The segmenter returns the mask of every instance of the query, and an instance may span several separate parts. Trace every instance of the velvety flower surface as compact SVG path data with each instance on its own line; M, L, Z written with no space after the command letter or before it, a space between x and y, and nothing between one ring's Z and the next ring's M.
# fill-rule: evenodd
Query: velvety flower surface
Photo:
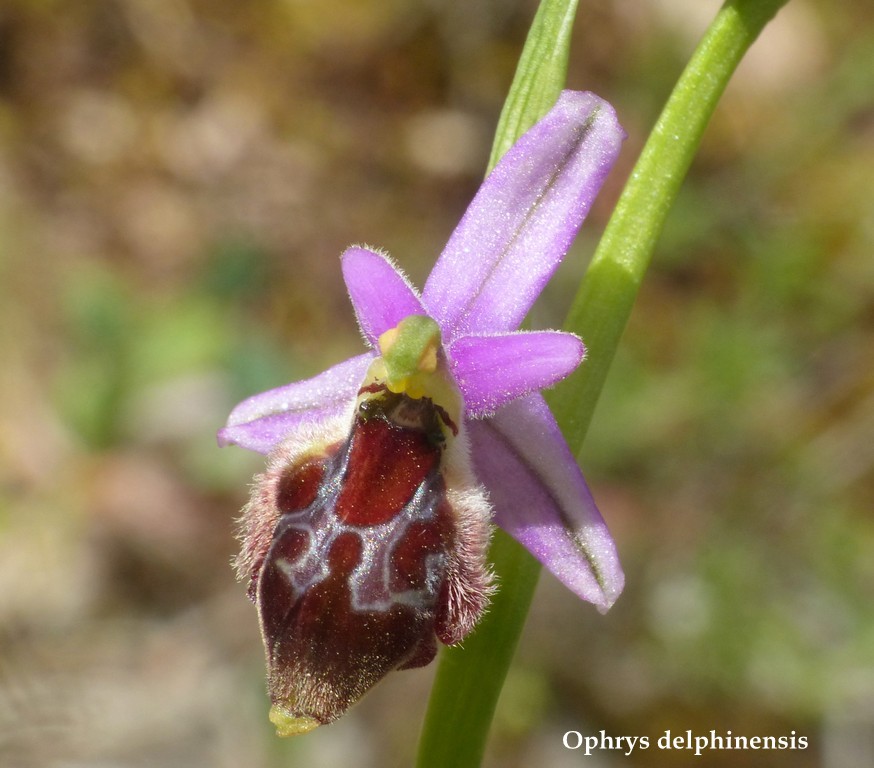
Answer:
M552 110L511 148L480 188L419 294L385 254L353 246L342 255L342 271L368 350L314 377L251 397L234 409L218 440L270 455L267 472L258 478L244 514L243 551L237 564L258 606L267 652L274 721L283 733L301 732L336 718L387 671L425 664L434 656L434 638L450 644L464 638L484 610L492 585L485 557L490 519L511 534L577 595L606 611L622 590L623 576L612 540L575 461L539 391L566 377L586 354L580 338L564 332L516 330L569 247L618 152L623 133L610 106L592 94L565 91Z

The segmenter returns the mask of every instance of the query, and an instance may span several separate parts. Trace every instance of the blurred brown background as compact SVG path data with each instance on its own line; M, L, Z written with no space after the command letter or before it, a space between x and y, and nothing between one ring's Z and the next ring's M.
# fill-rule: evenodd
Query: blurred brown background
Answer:
M214 446L214 434L233 404L246 395L317 372L361 348L337 260L346 245L364 242L389 249L419 285L481 179L494 126L536 3L526 0L455 2L380 0L90 0L6 0L0 7L0 696L0 765L11 768L377 767L410 765L433 669L394 674L340 723L290 743L276 740L266 717L261 648L253 609L232 577L233 521L260 457ZM672 215L597 413L583 462L597 498L617 538L629 580L625 595L605 618L545 576L500 706L486 764L490 767L738 765L737 753L603 752L589 759L560 745L565 730L658 738L664 730L809 737L807 751L744 753L759 766L854 768L874 762L874 121L874 11L868 3L792 0L754 49L728 91ZM613 101L629 134L624 153L578 242L531 318L533 327L558 326L613 203L657 113L717 3L706 0L581 2L569 82Z

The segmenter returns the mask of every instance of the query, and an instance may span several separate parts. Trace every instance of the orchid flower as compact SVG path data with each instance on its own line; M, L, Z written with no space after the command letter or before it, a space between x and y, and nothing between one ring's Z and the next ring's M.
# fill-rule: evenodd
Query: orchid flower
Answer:
M257 605L267 654L272 719L281 735L300 733L334 720L390 670L426 665L436 653L436 643L457 644L473 629L495 587L486 557L491 521L511 534L577 595L606 612L623 588L623 576L612 539L573 456L539 391L567 377L582 361L586 351L578 336L557 331L518 331L518 327L571 244L619 150L624 135L611 106L590 93L564 91L552 110L511 148L482 185L419 294L385 254L363 247L350 247L341 258L343 276L368 350L310 379L253 396L235 407L218 440L269 455L266 471L257 477L243 516L238 570Z

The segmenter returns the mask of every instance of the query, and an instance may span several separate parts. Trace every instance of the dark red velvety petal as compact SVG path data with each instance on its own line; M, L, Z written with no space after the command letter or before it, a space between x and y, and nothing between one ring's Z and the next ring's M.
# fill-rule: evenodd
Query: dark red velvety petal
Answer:
M347 469L342 488L336 502L336 513L339 519L351 525L377 525L393 519L400 514L415 492L435 470L440 458L440 451L429 444L429 434L419 429L404 429L379 417L357 424L353 434Z
M275 484L275 505L281 510L272 540L256 577L257 601L267 654L271 697L289 716L331 723L389 671L427 664L436 652L436 617L446 615L446 583L454 564L456 537L454 517L440 466L445 443L436 407L425 399L403 404L402 424L393 418L400 396L388 395L357 415L348 439L297 465L284 468Z

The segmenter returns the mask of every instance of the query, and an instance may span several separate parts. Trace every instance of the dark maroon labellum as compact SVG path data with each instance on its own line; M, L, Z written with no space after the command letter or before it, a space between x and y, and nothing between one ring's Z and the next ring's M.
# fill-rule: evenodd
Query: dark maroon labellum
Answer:
M251 593L258 603L268 660L272 701L294 716L326 723L335 719L389 671L428 664L436 654L436 637L448 642L455 639L449 620L448 572L456 542L456 525L442 470L446 435L456 430L446 414L427 398L416 399L382 390L362 400L347 438L300 462L285 467L272 487L278 518L266 556L253 564Z

